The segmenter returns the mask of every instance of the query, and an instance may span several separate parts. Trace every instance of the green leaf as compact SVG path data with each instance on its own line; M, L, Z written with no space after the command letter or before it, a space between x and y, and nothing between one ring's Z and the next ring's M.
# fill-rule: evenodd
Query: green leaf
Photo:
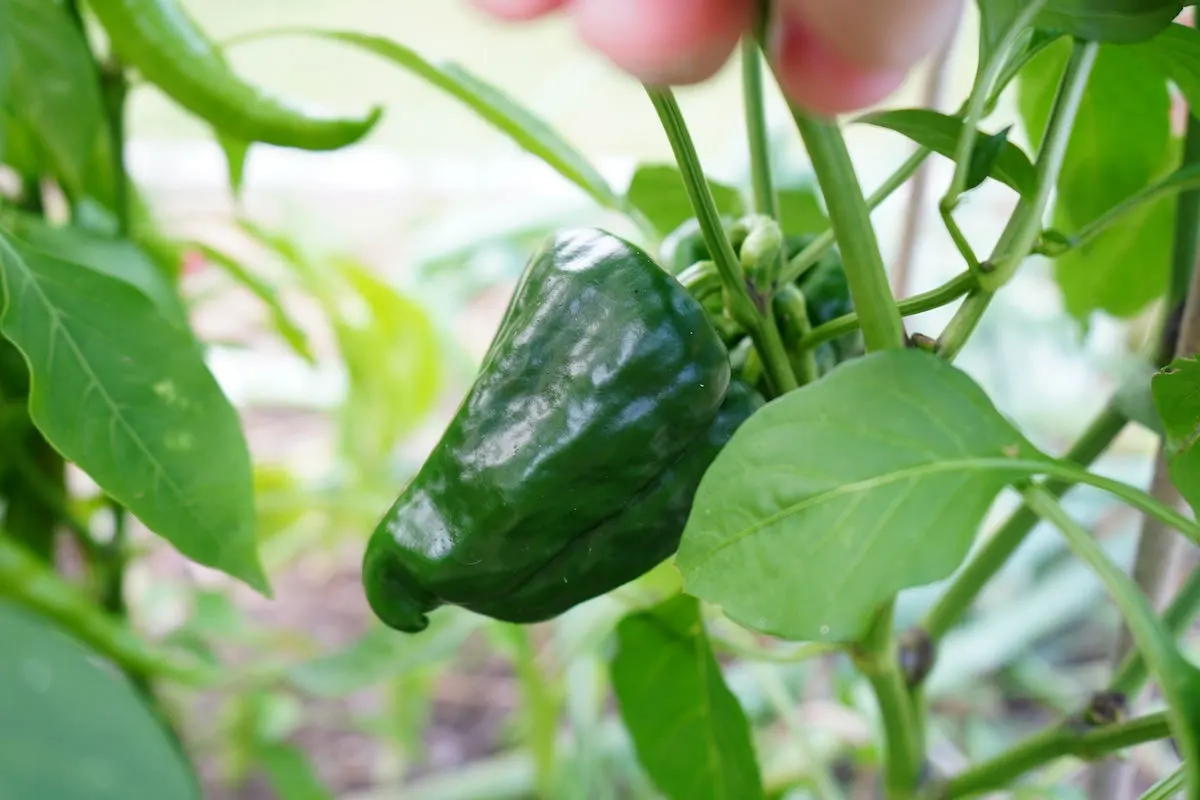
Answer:
M1156 70L1159 74L1173 82L1185 97L1189 105L1194 108L1200 107L1200 31L1187 25L1172 24L1152 40L1122 48L1123 52L1131 54Z
M1053 497L1042 488L1030 488L1023 492L1031 509L1060 529L1074 553L1096 573L1120 611L1138 651L1145 660L1168 706L1168 714L1179 757L1187 764L1186 771L1190 798L1200 793L1200 671L1185 659L1177 647L1175 637L1154 610L1141 588L1109 559L1094 537L1071 519Z
M408 71L457 99L528 152L537 157L585 192L603 207L624 211L624 203L587 159L546 122L493 86L454 63L434 63L410 48L383 37L354 32L291 28L260 34L258 39L269 35L291 35L308 36L342 42L378 56Z
M234 281L253 294L267 308L276 332L295 353L309 364L316 365L316 359L309 342L307 335L283 305L277 287L245 268L236 258L211 246L197 242L192 245L211 263L221 269Z
M1151 392L1166 435L1166 453L1172 482L1194 510L1200 510L1200 450L1196 442L1200 437L1200 360L1194 357L1176 359L1151 380Z
M1070 139L1057 189L1052 227L1066 231L1079 230L1174 170L1178 157L1170 132L1170 99L1165 78L1127 46L1102 46L1099 53ZM1165 292L1169 280L1174 221L1175 196L1170 195L1142 205L1081 246L1071 250L1055 261L1055 275L1069 313L1081 319L1098 310L1120 317L1134 316ZM1048 48L1027 65L1019 77L1019 107L1030 140L1040 141L1070 45L1066 40Z
M1115 43L1131 43L1152 39L1165 29L1181 11L1185 4L1176 0L1051 0L1034 23L1038 29L1067 35L1079 39Z
M238 416L204 364L191 335L167 321L147 298L126 283L8 241L0 236L0 263L5 301L0 330L23 353L32 374L30 413L36 425L60 453L80 466L104 491L130 509L146 526L171 542L182 554L203 565L224 571L263 592L269 591L257 554L250 458Z
M640 166L634 174L627 192L628 201L647 218L660 235L666 236L695 214L682 175L676 166L664 164ZM744 201L737 189L710 180L709 184L718 212L725 216L738 217L744 213Z
M702 478L676 559L687 592L722 607L728 615L750 628L789 639L840 642L860 637L878 605L902 590L948 577L966 556L977 529L994 498L1013 478L1026 474L1029 460L1046 460L997 411L984 392L966 375L930 353L916 350L881 351L840 365L825 378L774 400L743 424ZM1017 458L1026 459L1024 467L1007 466Z
M334 795L321 781L315 770L304 752L294 746L275 743L263 743L255 746L255 755L263 768L279 800L333 800Z
M400 675L450 660L469 636L486 622L486 618L456 609L446 609L447 613L431 620L430 627L419 638L404 636L382 626L376 626L344 650L322 656L292 668L288 674L289 682L301 691L318 697L338 698Z
M932 110L915 108L872 112L859 117L854 121L892 130L948 158L954 159L963 126L962 120ZM1034 168L1027 155L1017 146L1007 141L1006 131L990 135L980 131L972 159L972 187L989 175L1025 196L1031 196L1035 190L1036 176Z
M778 191L779 221L783 232L790 235L821 234L830 228L830 223L823 209L817 193L813 187L804 190L794 189L786 189Z
M723 800L733 798L752 800L765 797L758 763L746 715L725 682L705 632L698 601L683 594L643 612L627 616L617 628L618 649L611 665L611 678L623 721L633 740L640 761L657 788L672 800Z
M97 655L40 618L0 600L0 716L7 723L0 726L0 785L4 798L60 798L66 800L200 800L201 790L190 768L128 681Z
M248 142L232 138L220 131L214 131L214 135L226 158L228 179L232 193L235 199L240 197L243 184L245 166L252 144Z
M10 122L9 129L21 129L27 150L21 158L38 162L43 159L70 194L80 192L96 152L96 141L103 132L103 108L98 74L82 31L74 23L63 4L44 0L0 0L0 107ZM0 139L0 160L7 160L3 151L4 139Z
M188 319L186 307L172 284L145 251L131 241L98 235L78 227L51 226L35 215L7 211L4 218L12 235L30 248L63 261L78 265L129 284L154 303L160 314L173 324L182 329L188 329Z

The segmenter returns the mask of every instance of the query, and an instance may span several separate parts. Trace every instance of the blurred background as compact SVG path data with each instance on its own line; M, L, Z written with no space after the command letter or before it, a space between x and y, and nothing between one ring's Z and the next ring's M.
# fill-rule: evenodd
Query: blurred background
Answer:
M571 224L625 225L451 98L404 71L344 46L313 39L285 38L238 43L228 53L237 69L266 88L303 103L351 113L382 103L385 120L365 142L342 152L318 154L256 146L249 155L240 200L231 195L224 155L206 128L145 85L131 95L129 167L168 234L195 240L185 285L199 334L212 345L210 364L243 416L256 461L263 555L277 595L266 602L143 535L147 555L130 575L131 611L143 628L246 669L247 678L221 693L167 695L214 798L482 798L654 798L615 719L605 680L610 631L628 607L619 597L600 598L551 623L518 632L451 609L437 611L432 629L411 639L379 629L365 606L358 575L362 547L377 521L435 442L469 385L527 255L550 230ZM486 20L461 1L422 4L373 0L191 0L187 6L218 40L284 25L358 31L390 37L433 59L455 60L556 126L620 189L639 163L672 162L668 143L641 87L580 46L559 19L514 28ZM930 685L932 758L948 771L989 755L1076 705L1101 683L1116 621L1091 574L1068 557L1053 532L1039 528L945 646ZM1037 444L1057 452L1080 430L1130 368L1129 353L1147 325L1094 317L1085 329L1066 315L1046 265L1033 260L996 302L960 362ZM738 630L721 625L731 685L756 724L761 762L775 798L831 798L831 776L849 780L876 762L870 697L841 660L737 657ZM930 160L929 191L915 209L905 188L873 214L885 257L894 270L902 261L909 214L921 225L904 294L926 291L958 273L962 265L935 212L950 175L947 160ZM747 184L739 82L732 67L715 80L677 93L706 169L716 180ZM846 134L864 187L872 189L911 153L911 143L889 131L851 125ZM1097 493L1080 490L1066 503L1126 564L1138 520ZM1016 200L1008 188L989 182L971 194L957 218L976 248L991 245ZM966 96L974 73L977 19L970 5L944 70L937 105L952 110ZM1097 470L1145 486L1154 439L1134 425ZM770 96L779 172L803 181L808 165L782 103ZM926 105L934 70L926 65L886 105ZM1065 761L1046 773L1028 796L1084 796L1058 787L1081 766ZM900 624L914 622L938 591L930 586L902 596ZM909 330L937 334L954 307L910 319ZM992 132L1016 121L1010 95L984 127ZM1165 756L1154 746L1132 752L1154 774ZM996 505L994 520L1015 506L1007 495ZM871 797L869 768L859 795Z

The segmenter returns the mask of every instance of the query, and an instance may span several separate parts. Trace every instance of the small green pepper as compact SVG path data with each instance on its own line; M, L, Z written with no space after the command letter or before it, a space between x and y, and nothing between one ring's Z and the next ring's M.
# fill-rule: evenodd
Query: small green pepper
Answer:
M581 600L609 591L653 568L673 547L681 532L667 522L676 515L678 483L665 475L679 468L690 482L695 469L680 462L712 432L730 382L729 354L701 306L675 279L635 246L601 230L562 232L541 248L526 267L473 385L433 452L375 529L364 556L363 579L370 606L385 624L402 631L417 632L428 626L427 613L444 604L462 605L501 619L528 620L558 614ZM664 520L662 526L633 518L622 524L613 521L637 503Z

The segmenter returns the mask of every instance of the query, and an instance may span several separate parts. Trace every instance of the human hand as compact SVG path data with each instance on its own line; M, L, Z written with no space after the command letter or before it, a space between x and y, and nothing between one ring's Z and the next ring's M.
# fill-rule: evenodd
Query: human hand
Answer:
M879 102L898 88L914 65L951 34L962 8L962 0L775 0L771 52L783 90L797 105L817 115L835 115ZM581 38L620 67L648 84L688 84L708 79L724 65L753 19L756 0L472 0L479 8L507 20L530 20L561 8L571 15Z

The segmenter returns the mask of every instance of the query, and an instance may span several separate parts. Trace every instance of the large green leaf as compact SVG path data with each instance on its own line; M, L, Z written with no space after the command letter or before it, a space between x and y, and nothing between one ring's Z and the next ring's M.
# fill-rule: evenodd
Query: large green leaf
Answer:
M728 615L753 629L797 640L848 641L860 637L877 606L900 590L944 579L961 563L989 506L1005 485L1044 457L1001 416L984 393L969 377L933 354L915 350L882 351L840 365L825 378L774 400L743 424L703 478L676 558L687 592L723 607ZM1022 468L1008 466L1018 457L1027 463Z
M77 227L53 226L30 214L8 213L5 218L9 223L10 232L27 247L66 262L79 265L127 283L137 289L154 303L163 317L179 327L186 329L188 325L187 312L182 300L170 281L147 254L136 244L128 240L105 237Z
M324 31L316 29L285 29L259 35L293 35L317 37L344 43L381 57L393 64L406 70L457 99L528 152L540 159L605 207L617 210L624 210L622 198L615 194L602 176L581 153L546 122L495 87L455 63L434 63L411 48L383 37L348 31Z
M1073 522L1054 498L1041 488L1031 488L1024 492L1028 504L1036 512L1059 528L1071 548L1098 576L1120 611L1139 652L1145 660L1168 706L1168 713L1178 754L1185 763L1190 798L1200 796L1200 671L1182 656L1176 644L1176 638L1152 607L1141 588L1111 561L1091 534Z
M96 152L96 141L103 131L103 109L98 75L82 32L71 19L63 3L40 0L0 0L0 110L10 123L6 127L20 129L20 139L33 151L22 154L22 161L44 161L70 192L80 192ZM5 161L5 137L0 132L0 161Z
M1127 46L1101 46L1070 140L1058 184L1054 212L1054 227L1067 231L1077 231L1171 172L1177 159L1170 132L1170 100L1165 78ZM1069 313L1081 319L1098 310L1122 317L1133 316L1165 292L1169 279L1175 196L1168 195L1138 207L1079 248L1071 250L1055 262L1055 273ZM1070 45L1065 39L1035 57L1019 75L1019 107L1029 138L1040 142Z
M202 794L192 771L128 681L91 651L40 618L0 600L0 743L0 795L7 800L198 800Z
M676 166L664 164L641 165L634 174L627 192L628 199L633 206L639 209L661 235L665 236L695 215L683 176ZM737 189L710 180L709 184L718 212L728 217L737 217L744 213L743 201Z
M193 337L160 314L151 301L127 283L0 237L0 265L5 301L0 330L23 353L32 374L30 412L34 422L50 442L146 524L194 561L230 574L265 592L268 586L257 556L251 463L237 414L204 364Z
M1139 42L1151 39L1165 29L1186 5L1176 0L1051 0L1034 23L1038 29L1065 34L1078 39L1117 43Z
M1122 48L1125 51L1146 62L1162 75L1174 82L1193 108L1200 107L1200 31L1189 26L1173 24L1152 40Z
M954 158L963 127L963 120L928 109L913 108L881 111L860 116L856 121L892 130L905 136L917 143L949 158ZM976 151L990 146L994 149L989 152L984 174L989 175L1023 195L1032 195L1035 190L1036 175L1028 156L1018 147L1005 139L999 139L980 132Z
M670 800L752 800L765 797L758 763L746 715L725 682L706 635L697 600L683 594L643 612L627 616L617 628L618 649L609 669L621 716L635 745L639 760L659 790Z
M1166 452L1172 482L1195 511L1200 509L1200 449L1197 445L1200 438L1200 362L1195 356L1176 360L1152 378L1151 387L1154 403L1166 433Z

